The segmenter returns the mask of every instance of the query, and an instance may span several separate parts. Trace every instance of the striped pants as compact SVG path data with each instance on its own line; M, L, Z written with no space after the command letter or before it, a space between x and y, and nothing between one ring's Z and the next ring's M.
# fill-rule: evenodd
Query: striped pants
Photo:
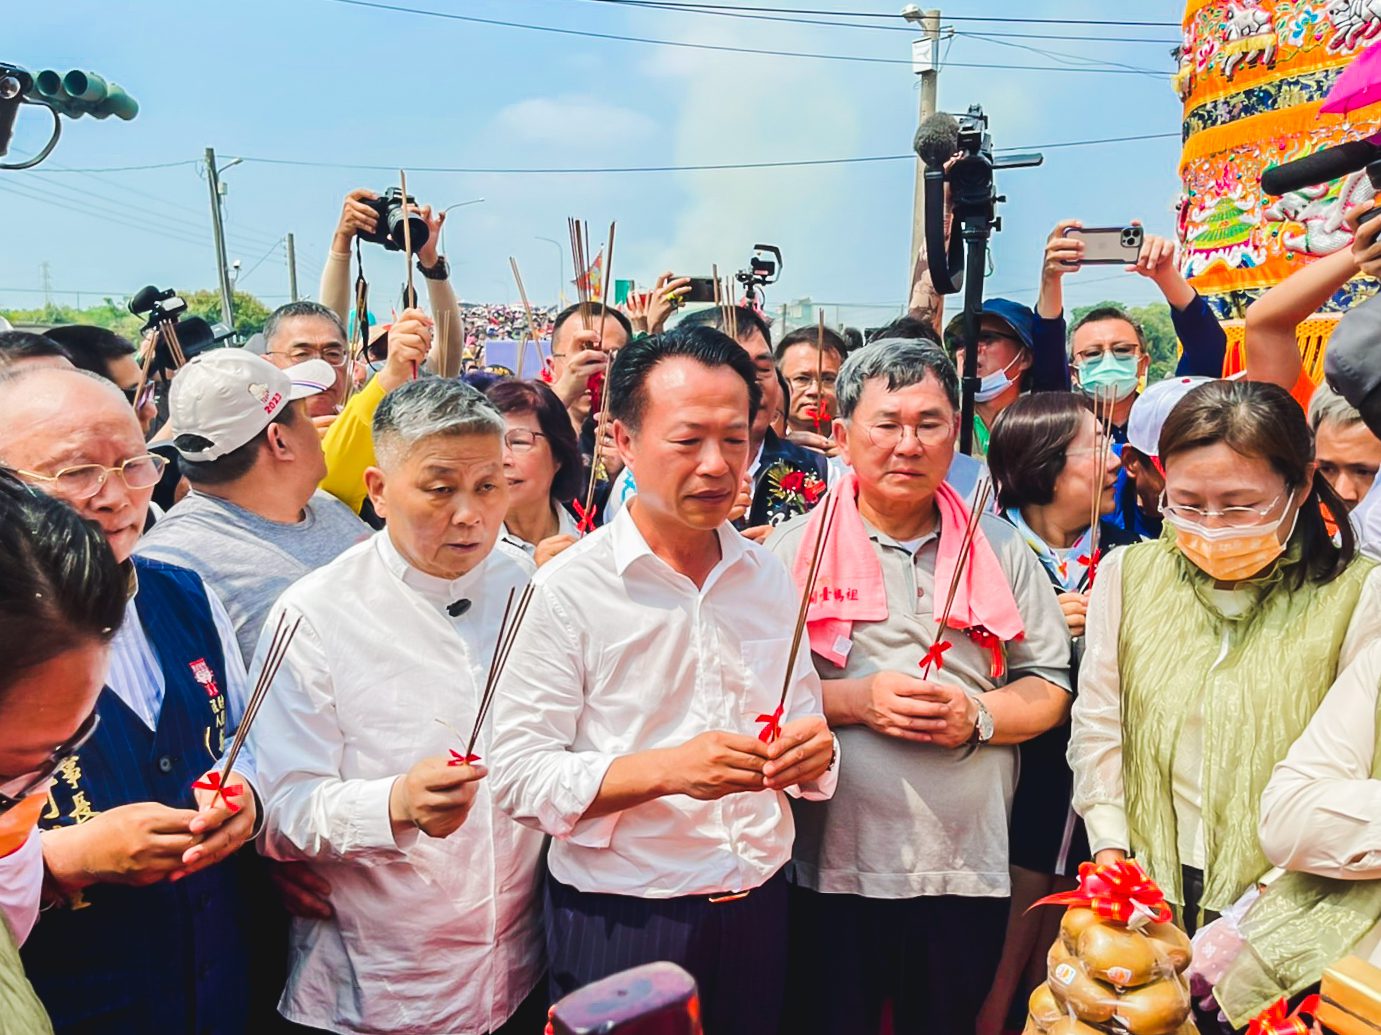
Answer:
M696 979L700 993L706 1035L760 1035L777 1032L785 988L787 940L787 890L784 875L779 872L743 899L715 904L702 895L660 900L581 892L548 877L546 890L547 944L552 1002L587 984L634 966L667 960L683 967Z

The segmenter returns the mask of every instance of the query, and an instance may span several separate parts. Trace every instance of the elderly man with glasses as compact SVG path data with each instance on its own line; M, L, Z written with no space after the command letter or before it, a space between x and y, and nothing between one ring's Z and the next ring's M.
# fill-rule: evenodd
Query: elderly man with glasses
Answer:
M24 947L25 966L58 1031L244 1031L243 991L249 960L241 924L247 909L234 872L223 861L253 835L257 817L256 797L248 782L254 763L243 755L217 800L218 774L209 771L232 735L245 705L246 677L230 620L221 604L192 571L132 556L164 460L147 452L136 415L115 386L83 371L39 368L0 378L0 403L9 419L0 444L0 464L31 485L66 502L102 530L117 562L125 566L130 591L124 621L112 642L109 674L95 706L100 722L86 746L58 770L40 818L45 900L51 907Z

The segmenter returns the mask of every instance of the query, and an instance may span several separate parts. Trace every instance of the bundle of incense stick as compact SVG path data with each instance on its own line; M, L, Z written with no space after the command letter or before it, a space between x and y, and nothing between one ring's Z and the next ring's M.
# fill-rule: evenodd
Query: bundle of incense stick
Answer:
M609 366L605 369L600 382L600 396L589 482L587 486L584 505L581 515L581 525L592 526L594 517L594 495L599 480L608 474L602 459L602 447L607 426L609 397L611 379L610 375L614 352L605 352L609 359ZM606 288L610 285L616 224L611 221L605 258L604 281Z
M542 358L540 342L537 335L534 315L526 293L516 259L510 255L510 264L522 304L525 312L527 325L527 339L521 344L517 364L517 376L519 380L523 379L524 363L526 354L527 340L531 341L537 350L539 362Z
M417 296L413 281L413 255L411 246L410 213L405 171L399 170L402 199L401 209L404 237L405 284L403 302L404 309L417 307ZM418 376L418 365L415 361L412 365L412 379L416 380Z
M360 238L355 236L355 256L357 272L354 288L355 292L354 307L355 335L357 347L350 349L352 363L358 363L367 367L368 359L367 351L369 340L368 297L368 285L363 273L363 269ZM348 368L341 409L352 398L355 391L355 381L353 369Z
M825 312L822 307L818 312L817 337L817 358L815 380L815 384L817 395L817 403L812 418L814 422L816 435L820 433L821 420L828 420L830 416L825 406L823 386L823 362L824 348Z
M1099 557L1099 544L1101 529L1101 513L1104 496L1104 484L1107 462L1113 446L1112 425L1113 412L1116 404L1115 392L1112 388L1105 389L1095 389L1094 400L1095 430L1094 450L1095 468L1095 488L1091 504L1089 551L1088 556L1088 584L1091 588Z
M960 548L939 620L935 641L920 663L922 670L922 679L928 678L932 668L943 667L942 654L951 646L944 638L959 585L972 554L973 544L982 515L986 508L992 489L992 482L984 477L979 484L974 503L960 543Z
M714 305L719 308L725 334L734 339L738 340L738 330L737 309L733 302L732 278L727 277L720 281L717 264L712 264L712 278L714 294Z
M509 592L488 674L477 709L476 720L463 757L453 757L448 764L455 766L480 760L473 752L493 699L503 670L533 595L533 587L530 583L524 587L515 611L514 606L515 589Z
M587 265L588 255L588 224L568 216L568 227L570 236L573 265L576 273L575 282L579 304L579 313L583 331L591 330L590 290L590 279Z
M226 783L262 704L274 680L294 636L302 620L300 616L289 626L287 622L287 615L285 611L279 615L275 631L265 655L263 664L230 747L225 753L220 771L214 777L213 785L201 785L215 790L212 806L225 795ZM238 811L239 806L229 802L227 796L227 804L231 811Z
M832 496L824 503L827 509L812 547L811 564L803 587L778 705L772 714L758 716L757 721L765 725L759 736L764 742L771 743L781 735L780 723L793 678L796 660L815 589L816 581L825 545L838 507L838 498Z

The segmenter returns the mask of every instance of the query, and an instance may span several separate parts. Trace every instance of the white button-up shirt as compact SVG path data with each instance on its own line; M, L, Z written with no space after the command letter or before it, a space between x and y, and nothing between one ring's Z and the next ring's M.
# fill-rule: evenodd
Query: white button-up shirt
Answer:
M756 736L762 728L756 717L776 710L800 597L789 574L776 558L725 524L718 531L723 556L700 588L652 553L626 508L614 520L538 570L533 598L495 696L491 778L499 805L518 820L556 836L547 861L553 877L582 891L659 898L749 890L762 884L789 860L795 827L784 794L773 791L733 794L714 802L681 795L663 797L605 817L583 820L615 758L643 750L680 745L705 731L722 730ZM784 721L823 713L820 686L804 640L796 656ZM792 791L810 798L828 798L837 776L832 769L817 783Z
M279 1007L284 1016L303 1025L349 1032L486 1033L501 1027L544 973L538 871L543 838L494 810L486 779L462 828L441 840L410 831L394 838L388 801L394 781L420 759L464 752L509 592L526 584L531 568L497 549L469 574L449 582L410 567L383 531L296 583L274 604L256 653L257 669L281 612L303 618L251 732L267 815L263 851L278 860L306 860L331 886L332 920L293 920L289 978ZM472 602L463 615L452 618L445 607L462 598ZM488 737L483 734L475 751L489 761Z
M0 859L0 917L9 927L17 944L22 946L39 915L44 869L39 831L35 829L20 848Z

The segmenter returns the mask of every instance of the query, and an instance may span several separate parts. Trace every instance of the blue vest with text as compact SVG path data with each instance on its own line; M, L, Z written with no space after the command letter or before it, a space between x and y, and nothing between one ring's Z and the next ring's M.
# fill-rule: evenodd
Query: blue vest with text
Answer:
M244 1031L247 950L243 934L238 869L233 858L174 883L165 880L145 887L102 884L86 888L77 907L44 911L22 951L25 968L57 1031L96 1035L135 1033L228 1033ZM225 659L202 581L195 573L166 563L134 558L139 584L134 606L163 674L165 691L156 730L152 730L107 685L98 697L99 726L92 740L56 774L41 826L50 829L82 823L101 812L132 803L155 802L174 808L196 809L191 785L222 753L227 724Z

